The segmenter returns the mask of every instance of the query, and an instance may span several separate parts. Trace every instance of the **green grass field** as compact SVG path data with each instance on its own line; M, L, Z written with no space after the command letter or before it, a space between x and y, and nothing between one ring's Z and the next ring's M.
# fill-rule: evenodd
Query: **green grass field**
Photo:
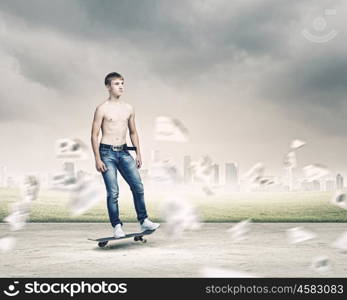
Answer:
M347 211L335 206L330 203L333 192L308 192L274 193L265 192L261 193L234 193L229 195L201 196L189 196L188 198L197 207L202 222L233 222L251 218L253 222L347 222ZM41 191L38 199L33 203L30 218L30 222L108 222L108 218L105 201L101 201L86 213L76 217L72 215L67 205L69 200L67 192L44 191ZM0 217L2 221L10 212L11 204L19 199L19 189L0 189ZM135 222L136 220L131 194L121 195L119 202L122 222ZM147 209L151 218L156 221L160 221L160 209L163 197L159 195L153 195L146 193L146 200Z

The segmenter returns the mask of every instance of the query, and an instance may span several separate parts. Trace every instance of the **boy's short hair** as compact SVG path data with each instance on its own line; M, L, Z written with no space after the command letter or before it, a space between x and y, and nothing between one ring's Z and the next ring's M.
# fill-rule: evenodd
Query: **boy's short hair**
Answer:
M110 84L112 79L122 78L120 79L124 80L124 77L118 73L114 72L107 74L104 81L105 85L105 86Z

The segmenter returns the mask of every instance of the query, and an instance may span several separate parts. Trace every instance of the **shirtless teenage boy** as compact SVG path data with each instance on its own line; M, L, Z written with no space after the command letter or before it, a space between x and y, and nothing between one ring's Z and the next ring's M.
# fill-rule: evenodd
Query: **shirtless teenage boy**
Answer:
M132 192L137 218L140 223L141 231L157 229L161 224L151 222L147 215L144 197L144 190L140 175L137 169L141 167L142 163L138 136L135 124L135 115L133 106L119 99L124 92L124 78L119 74L114 72L109 74L105 78L105 85L109 92L109 98L96 108L92 127L91 140L95 161L97 171L101 172L104 180L107 193L107 205L109 217L111 224L114 229L114 236L117 238L125 236L119 216L118 201L119 189L117 181L117 169L129 185ZM133 145L136 149L136 161L126 149L126 135L129 127L130 138ZM98 137L101 128L102 136L100 143Z

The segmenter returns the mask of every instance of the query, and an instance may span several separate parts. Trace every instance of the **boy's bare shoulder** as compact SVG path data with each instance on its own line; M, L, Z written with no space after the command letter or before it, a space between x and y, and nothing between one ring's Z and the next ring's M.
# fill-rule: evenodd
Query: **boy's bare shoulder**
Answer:
M105 101L101 103L96 107L96 111L98 111L103 112L105 109L108 103L107 99L106 101Z
M128 107L131 112L131 114L134 110L133 106L128 103L125 103L127 107Z

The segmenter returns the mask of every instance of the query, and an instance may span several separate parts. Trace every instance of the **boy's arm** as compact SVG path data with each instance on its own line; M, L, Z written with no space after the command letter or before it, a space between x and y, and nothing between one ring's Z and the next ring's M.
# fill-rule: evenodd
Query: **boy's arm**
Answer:
M91 142L96 162L101 160L99 152L99 139L98 139L101 126L103 119L103 113L101 108L100 106L96 108L92 125L91 138Z
M133 146L136 147L136 154L140 159L141 155L139 144L139 139L135 124L135 112L133 108L132 107L132 112L128 122L129 132L131 141Z

